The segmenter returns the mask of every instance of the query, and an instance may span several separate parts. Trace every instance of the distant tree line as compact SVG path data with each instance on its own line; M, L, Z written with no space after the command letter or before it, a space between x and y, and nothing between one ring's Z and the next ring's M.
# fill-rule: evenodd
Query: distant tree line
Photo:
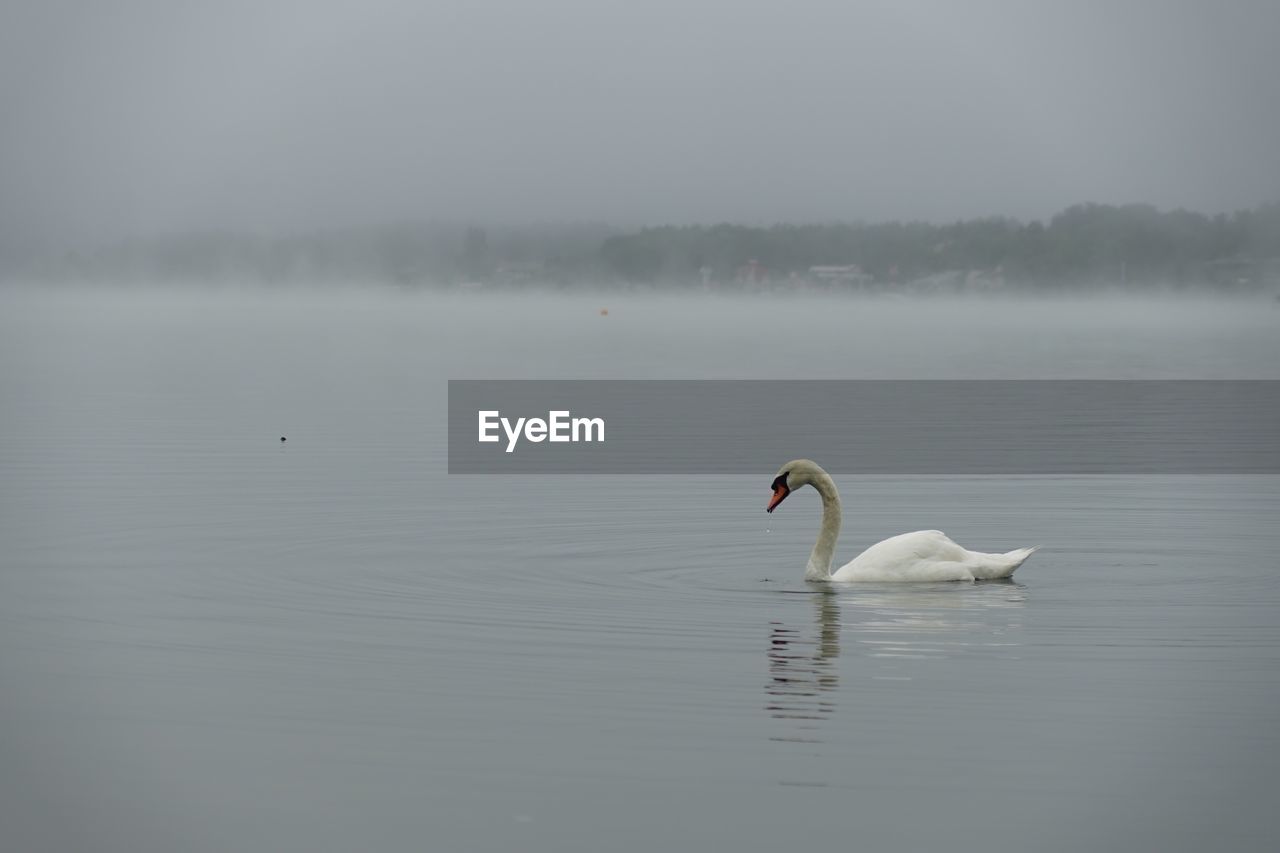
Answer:
M271 237L224 231L171 235L70 252L0 243L0 275L17 280L147 281L228 280L274 282L390 282L408 286L490 286L714 285L730 289L741 284L748 263L755 284L761 271L773 283L802 279L813 266L857 266L864 280L886 288L949 272L982 271L1013 287L1032 288L1098 284L1224 285L1280 275L1280 203L1216 217L1182 210L1162 212L1149 205L1084 205L1068 208L1044 223L991 217L939 225L916 222L852 224L666 226L623 232L602 225L580 224L482 228L463 224L402 224Z
M44 246L0 244L0 274L12 280L93 280L127 282L237 281L271 283L395 283L407 286L445 285L490 280L509 269L558 271L565 280L585 273L580 266L591 263L604 240L616 231L601 225L579 224L481 228L457 224L399 223L372 227L336 229L273 237L226 230L195 232L134 239L94 248L56 251Z
M745 260L755 260L775 277L803 272L816 265L856 265L878 282L908 281L951 270L999 270L1005 280L1034 286L1060 283L1119 282L1142 283L1212 283L1247 262L1280 259L1280 203L1227 215L1208 216L1182 210L1161 212L1149 205L1116 206L1089 204L1067 208L1045 224L1002 218L973 219L945 225L914 223L787 225L759 228L730 225L652 228L608 238L600 250L610 273L631 281L683 280L698 277L700 269L719 281L737 277Z

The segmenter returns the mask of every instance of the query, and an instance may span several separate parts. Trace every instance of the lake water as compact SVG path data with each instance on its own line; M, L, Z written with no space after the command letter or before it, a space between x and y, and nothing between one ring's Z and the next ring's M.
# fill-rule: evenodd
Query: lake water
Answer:
M800 579L820 513L816 493L800 492L772 517L762 512L779 458L737 476L447 477L444 438L446 378L1280 378L1280 306L1262 302L925 302L578 297L450 299L355 289L345 292L5 292L0 306L0 848L17 851L583 851L859 849L872 850L1274 850L1279 839L1272 807L1280 765L1280 476L866 477L839 479L847 515L837 561L894 532L935 527L980 551L1042 545L1011 583L813 588Z

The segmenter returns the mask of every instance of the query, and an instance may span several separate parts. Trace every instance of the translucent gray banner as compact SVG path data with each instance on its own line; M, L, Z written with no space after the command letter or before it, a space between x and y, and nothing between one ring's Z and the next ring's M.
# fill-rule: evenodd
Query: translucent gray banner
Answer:
M797 457L812 458L832 472L851 474L1137 474L1280 473L1280 381L1170 380L898 381L449 380L449 473L453 474L761 474Z

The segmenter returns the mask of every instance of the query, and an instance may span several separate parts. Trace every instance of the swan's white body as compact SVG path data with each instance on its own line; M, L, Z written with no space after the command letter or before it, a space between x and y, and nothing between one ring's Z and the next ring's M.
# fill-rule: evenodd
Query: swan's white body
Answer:
M1026 548L1000 554L978 552L967 550L936 529L901 534L872 545L849 563L824 577L811 566L805 577L812 580L902 582L969 581L1010 577L1035 549Z
M797 460L783 466L774 482L774 497L768 508L770 512L792 491L804 485L813 485L823 500L823 522L817 541L810 556L805 575L806 580L845 582L922 582L967 581L1007 578L1037 549L1024 548L1000 554L986 553L967 550L938 530L918 531L895 536L871 546L850 562L833 572L831 568L836 543L842 522L842 505L833 480L821 467L809 460Z

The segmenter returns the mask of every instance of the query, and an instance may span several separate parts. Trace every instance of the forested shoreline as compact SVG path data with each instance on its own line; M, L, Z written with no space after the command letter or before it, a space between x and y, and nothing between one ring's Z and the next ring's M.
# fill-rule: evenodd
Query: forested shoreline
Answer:
M466 223L398 224L271 237L230 231L184 233L68 250L32 245L0 245L0 271L7 280L32 282L241 281L269 283L382 282L420 288L657 287L755 291L788 288L873 291L1042 290L1089 287L1201 287L1244 291L1280 285L1280 202L1230 214L1209 215L1182 210L1162 211L1148 205L1076 205L1042 222L993 217L938 224L919 222L664 226L625 230L594 224L487 227Z

